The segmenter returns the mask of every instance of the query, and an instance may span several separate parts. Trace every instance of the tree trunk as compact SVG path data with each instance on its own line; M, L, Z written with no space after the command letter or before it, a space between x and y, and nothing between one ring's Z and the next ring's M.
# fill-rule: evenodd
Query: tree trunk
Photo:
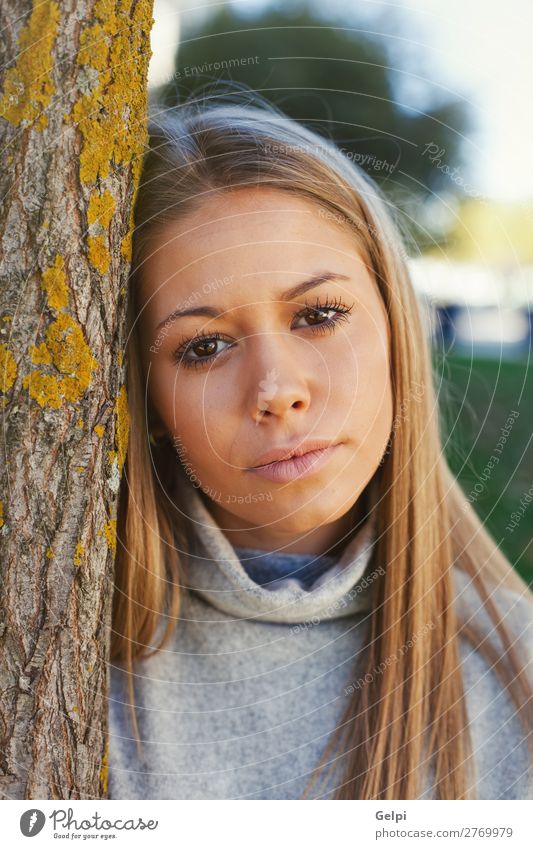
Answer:
M0 607L0 799L78 799L107 797L108 675L116 534L117 493L127 445L128 421L122 354L124 346L127 281L131 256L132 210L146 140L147 68L150 55L151 0L18 0L3 0L4 18L0 56L0 134L4 165L0 172L0 272L1 288L0 341L0 404L3 408L0 525L2 588Z

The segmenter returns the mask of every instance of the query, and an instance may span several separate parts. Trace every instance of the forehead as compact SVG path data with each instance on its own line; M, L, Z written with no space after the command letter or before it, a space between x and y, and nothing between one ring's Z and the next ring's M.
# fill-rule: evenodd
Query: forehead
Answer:
M183 298L218 279L231 277L233 288L256 290L258 285L269 282L274 286L296 284L302 276L319 268L334 266L345 273L357 263L357 274L365 274L357 234L338 216L313 200L285 191L268 187L251 187L222 191L202 201L196 209L180 220L167 223L149 244L142 270L142 303L157 301L165 292Z
M233 233L237 235L244 230L251 232L259 226L269 228L273 234L281 235L288 228L289 232L296 232L303 227L314 226L321 230L325 224L329 229L347 232L347 228L343 221L343 216L326 215L326 210L318 201L287 190L266 186L251 186L219 190L198 201L196 208L181 219L168 224L165 230L176 235L194 231L197 238L212 239L221 231L228 235Z

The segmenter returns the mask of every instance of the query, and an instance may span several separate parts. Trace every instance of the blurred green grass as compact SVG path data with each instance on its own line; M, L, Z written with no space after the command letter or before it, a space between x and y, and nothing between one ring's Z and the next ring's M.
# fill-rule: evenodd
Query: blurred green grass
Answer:
M524 501L518 525L512 531L505 528L511 521L511 514L520 508L520 500L526 496L533 482L532 418L533 396L533 378L525 360L502 360L479 357L472 358L455 353L438 354L433 352L433 367L440 407L441 431L449 464L483 522L512 564L529 585L533 585L533 501ZM513 411L520 413L507 428L510 432L506 437L502 430ZM501 459L491 470L485 468L493 453ZM473 490L477 483L482 483L484 488L479 494ZM500 440L501 453L495 452ZM484 474L488 477L485 481L479 479Z

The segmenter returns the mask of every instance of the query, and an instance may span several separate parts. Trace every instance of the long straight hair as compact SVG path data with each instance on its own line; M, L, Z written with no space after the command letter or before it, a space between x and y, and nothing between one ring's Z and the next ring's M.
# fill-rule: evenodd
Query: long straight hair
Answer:
M461 672L459 638L463 634L486 658L509 693L527 732L532 726L531 683L525 674L526 657L495 602L501 589L513 590L530 604L533 596L482 524L445 461L428 341L405 259L401 230L387 200L371 180L327 139L292 120L257 95L244 102L231 94L224 99L193 98L160 114L153 107L148 122L149 139L134 210L133 254L128 304L127 385L130 422L129 444L120 491L111 659L120 663L127 674L132 726L139 751L141 746L135 710L134 661L160 651L180 624L182 567L191 543L191 530L176 503L187 494L180 490L175 451L169 440L153 447L149 441L150 411L140 353L138 326L138 286L154 235L171 221L178 222L215 194L249 186L273 187L314 202L352 232L355 245L376 282L390 323L390 357L395 425L374 480L378 489L376 536L371 562L384 566L356 674L367 683L354 689L301 798L316 793L342 759L343 772L334 799L419 799L424 778L430 778L434 799L474 799L475 768ZM461 615L456 601L453 568L464 572L490 627L482 627L469 609ZM411 648L390 664L400 645ZM159 643L153 639L167 618Z

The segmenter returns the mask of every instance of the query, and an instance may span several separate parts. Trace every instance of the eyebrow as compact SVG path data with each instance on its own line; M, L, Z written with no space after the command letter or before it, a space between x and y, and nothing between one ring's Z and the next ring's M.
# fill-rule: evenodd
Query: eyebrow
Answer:
M313 277L289 289L279 293L276 300L287 302L326 282L334 280L350 280L349 276L339 273L325 271L316 273ZM182 309L177 309L170 314L157 325L156 330L158 330L164 325L172 322L179 318L187 316L206 316L216 318L220 317L225 311L220 311L216 308L211 306L206 305Z

